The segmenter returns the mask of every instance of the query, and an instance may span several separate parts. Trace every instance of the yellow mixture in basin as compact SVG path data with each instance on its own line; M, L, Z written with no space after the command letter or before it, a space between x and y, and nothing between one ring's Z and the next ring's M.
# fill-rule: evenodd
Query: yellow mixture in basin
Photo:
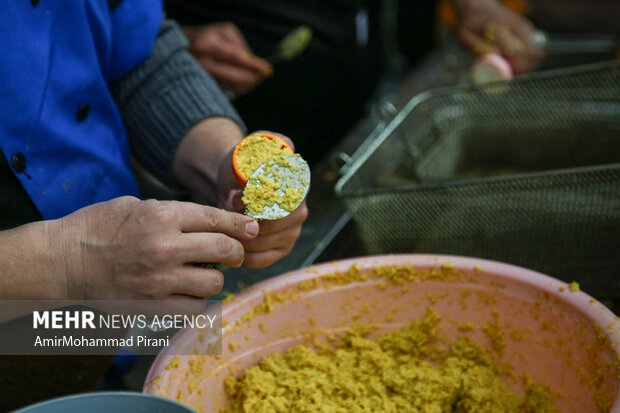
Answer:
M418 412L423 413L468 412L475 413L520 412L537 413L556 412L548 386L526 380L526 397L519 397L510 391L493 359L483 347L466 338L461 338L446 346L436 336L439 316L430 308L424 318L413 322L406 327L371 339L365 337L370 328L361 326L351 328L334 347L316 342L318 350L302 345L291 348L282 354L268 355L257 365L247 370L237 379L231 374L225 379L226 391L231 400L231 406L223 410L228 413L241 412L324 412L337 413L360 412Z
M282 141L275 139L273 140L257 134L248 137L240 148L237 154L237 160L240 170L246 178L249 178L258 167L265 162L276 156L285 154L292 155L293 153L290 148L286 147L282 148Z

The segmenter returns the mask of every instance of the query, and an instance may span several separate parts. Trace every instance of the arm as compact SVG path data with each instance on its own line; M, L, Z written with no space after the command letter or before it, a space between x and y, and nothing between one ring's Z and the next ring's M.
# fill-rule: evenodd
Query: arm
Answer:
M180 142L194 126L201 122L217 120L218 129L230 132L226 145L214 144L209 159L204 159L205 163L218 165L220 160L226 155L228 146L236 144L243 136L243 123L236 112L213 80L186 51L187 41L176 24L169 20L164 20L154 46L152 55L128 74L113 83L111 89L125 123L133 154L140 163L155 176L167 184L173 181L172 162ZM216 202L217 198L213 191L217 184L213 181L209 181L209 199Z
M184 49L186 41L176 24L165 21L155 44L153 55L112 87L125 122L136 158L156 176L166 182L170 182L172 178L195 193L211 201L213 205L229 210L244 211L240 201L240 189L233 175L231 161L233 148L244 135L241 120L209 76ZM252 253L246 264L250 266L267 266L288 254L299 236L301 226L307 215L305 204L298 211L275 225L271 223L261 223L261 235L248 252Z
M0 263L2 263L2 273L0 279L0 299L31 300L43 299L58 300L69 299L64 267L65 263L60 243L54 242L55 238L51 233L54 221L38 221L0 232Z
M172 201L141 201L132 197L124 197L88 206L60 219L32 223L10 230L0 232L0 262L3 266L0 281L0 299L18 299L27 300L42 299L71 300L94 299L164 299L184 296L200 300L217 293L223 285L223 276L218 270L195 267L186 264L196 262L224 263L229 266L240 266L244 258L244 250L241 241L251 240L259 233L258 225L249 217L202 205Z

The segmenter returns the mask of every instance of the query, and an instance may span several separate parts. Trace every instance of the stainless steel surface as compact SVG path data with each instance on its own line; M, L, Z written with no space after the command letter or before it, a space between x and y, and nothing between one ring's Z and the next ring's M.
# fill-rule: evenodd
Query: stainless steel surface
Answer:
M614 35L606 34L577 35L559 34L555 34L547 38L548 50L551 55L558 54L607 54L611 57L620 45Z
M480 256L525 266L571 281L580 281L586 290L599 297L620 297L619 261L617 251L620 238L620 61L525 76L508 83L485 86L463 85L426 92L413 98L377 136L371 136L352 157L352 161L336 188L356 222L366 250L372 253L425 252Z

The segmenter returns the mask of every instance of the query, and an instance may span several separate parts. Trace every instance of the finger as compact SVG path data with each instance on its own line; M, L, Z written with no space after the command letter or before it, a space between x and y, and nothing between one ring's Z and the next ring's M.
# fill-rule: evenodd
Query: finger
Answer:
M272 75L272 66L266 61L254 55L247 49L241 47L225 39L222 39L211 44L207 47L203 47L202 49L206 56L222 63L228 63L232 65L241 67L256 72L264 77Z
M235 50L248 50L247 46L240 45L235 41L230 39L222 28L220 24L214 24L205 26L195 32L189 47L190 52L200 55L201 54L212 55L210 54L215 53L220 49L224 49L229 48Z
M527 48L536 48L534 44L534 37L535 27L526 19L519 16L515 16L513 21L510 27L510 31L517 37L522 41Z
M528 21L519 17L519 19L511 28L516 37L518 37L522 43L524 47L512 53L505 53L515 73L518 74L530 72L536 68L545 55L545 50L538 47L534 42L534 33L535 29L533 25Z
M206 303L205 298L209 296L201 296L194 294L182 294L172 293L171 295L162 300L149 301L149 306L153 308L153 313L163 314L169 314L196 315L204 312L206 308ZM176 286L172 288L176 291Z
M236 213L230 212L207 206L184 202L176 202L174 205L175 211L179 217L179 224L181 232L190 233L222 233L236 239L250 239L258 235L258 225L252 218Z
M218 205L226 210L243 214L245 210L243 203L241 200L242 196L242 189L230 189L226 194L222 194L222 198ZM240 202L241 203L241 207L237 204Z
M511 29L505 26L501 26L497 31L495 44L499 47L503 55L507 57L512 56L519 53L523 53L526 48L526 39L523 39L515 34Z
M244 265L250 268L263 268L268 266L274 263L289 254L292 249L292 247L285 249L270 250L265 252L247 253L245 258Z
M463 27L458 32L458 39L461 44L466 48L476 55L481 56L490 53L499 53L499 49L495 46L473 32L468 29Z
M300 226L306 219L308 215L308 211L305 200L298 208L289 215L287 217L277 220L270 221L264 220L259 223L261 235L266 234L276 233L284 230L291 227Z
M245 53L240 53L240 57L245 60L247 67L258 71L264 76L271 76L273 72L273 67L268 61L253 54L251 49L245 39L242 33L236 25L232 23L224 23L222 26L221 35L229 42L237 47L241 51L245 51Z
M270 77L273 73L273 66L267 61L255 55L248 51L249 52L240 53L239 57L242 65L248 68L256 71L264 77Z
M274 249L284 249L295 244L299 237L301 232L301 225L298 225L279 232L261 235L254 239L241 242L246 252L262 252Z
M177 253L175 262L182 263L189 263L193 262L204 263L221 263L231 267L238 267L243 263L244 257L244 248L240 241L226 235L218 233L187 233L182 235L176 244Z
M517 75L531 72L536 68L542 59L544 54L539 55L536 51L531 53L520 53L510 56L506 58L510 64L512 68L514 74Z
M205 269L187 265L174 273L170 280L171 290L174 294L203 298L215 295L221 291L224 283L224 276L219 270L213 269Z
M251 50L245 38L240 30L234 23L227 22L220 24L221 32L220 30L221 35L229 41L241 48L249 51Z
M514 73L518 75L519 74L527 73L533 71L538 65L545 55L544 51L534 46L525 46L525 48L518 51L502 51L507 60L510 64Z
M245 210L245 205L242 200L243 194L243 193L240 189L233 194L231 201L233 210L239 213L243 213Z
M236 88L251 88L262 80L262 76L258 73L252 70L222 62L205 56L198 58L199 63L217 80L220 82L232 85Z

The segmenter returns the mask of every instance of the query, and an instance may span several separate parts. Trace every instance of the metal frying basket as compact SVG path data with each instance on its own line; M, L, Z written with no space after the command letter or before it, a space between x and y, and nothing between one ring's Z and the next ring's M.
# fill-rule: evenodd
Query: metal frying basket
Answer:
M373 254L412 252L468 255L498 260L534 269L568 281L579 281L584 289L602 299L620 298L620 61L528 75L508 82L482 86L465 85L435 90L414 97L382 131L370 136L354 155L336 189L356 223L366 249Z

